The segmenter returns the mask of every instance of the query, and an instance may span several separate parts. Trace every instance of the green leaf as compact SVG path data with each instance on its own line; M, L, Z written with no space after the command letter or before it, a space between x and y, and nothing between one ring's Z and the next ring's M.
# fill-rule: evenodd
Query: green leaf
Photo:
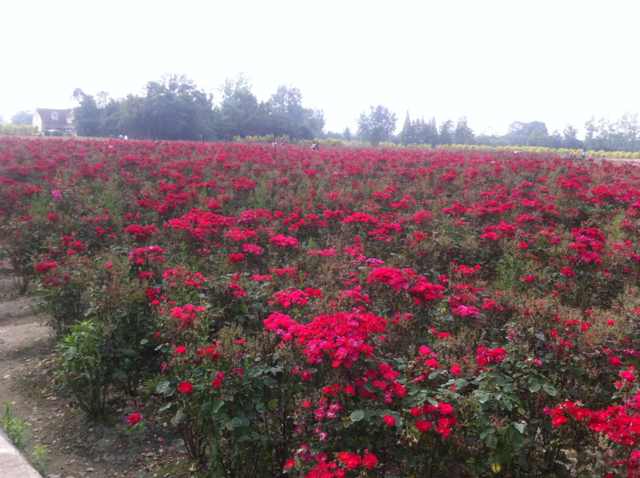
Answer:
M212 407L211 406L211 411L213 414L217 414L223 407L225 404L226 403L222 400L216 400L215 402L214 400Z
M178 410L173 418L172 417L171 424L175 427L177 426L184 421L185 417L185 415L183 409L178 409Z
M364 419L365 417L365 412L362 410L355 410L350 414L350 418L352 422L358 422Z
M524 434L524 432L526 428L527 425L526 422L515 422L511 424L513 425L513 426L520 434Z
M475 394L479 403L482 404L486 403L487 402L491 399L491 397L488 393L481 391L480 391Z
M156 387L156 393L163 395L167 395L170 391L171 389L171 385L169 381L165 381L158 383Z
M235 417L226 423L225 427L230 431L234 430L238 428L245 427L249 425L249 421L244 417Z
M553 397L557 396L557 392L558 393L556 389L553 385L546 383L543 385L543 389L549 396Z

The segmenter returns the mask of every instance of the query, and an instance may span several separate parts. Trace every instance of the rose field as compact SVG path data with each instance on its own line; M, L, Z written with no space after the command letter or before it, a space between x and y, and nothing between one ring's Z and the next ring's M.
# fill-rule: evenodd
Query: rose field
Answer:
M86 414L88 423L120 422L134 433L143 433L146 423L163 419L183 442L197 476L216 477L633 477L640 476L640 237L640 168L630 163L567 159L549 154L446 150L322 148L318 151L290 145L0 138L0 249L26 293L38 297L56 337L55 379L72 404Z

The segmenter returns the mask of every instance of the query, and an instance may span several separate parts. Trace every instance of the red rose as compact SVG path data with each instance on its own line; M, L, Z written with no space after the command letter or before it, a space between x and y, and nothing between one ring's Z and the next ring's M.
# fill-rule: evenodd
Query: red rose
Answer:
M219 389L222 387L223 381L225 377L225 372L221 371L218 371L215 376L214 380L212 382L212 387L215 389Z
M362 461L360 456L354 453L350 452L339 452L337 455L339 460L347 469L351 470L355 469L359 467Z
M142 416L140 412L135 411L135 412L130 413L126 418L127 424L132 427L141 422L142 418Z
M384 423L389 427L392 427L396 425L396 420L394 416L390 415L385 415L383 418Z
M177 389L177 391L182 394L185 395L191 394L193 390L193 385L188 381L182 381L178 384Z
M370 470L376 467L378 463L378 459L376 455L367 451L366 450L364 456L363 454L362 463L363 467Z
M451 374L456 377L461 375L462 370L460 365L457 363L453 363L450 369Z
M58 266L57 262L53 260L49 261L43 261L37 264L36 264L35 268L38 273L44 273L57 268Z
M424 433L430 430L433 426L431 422L426 420L419 420L417 421L416 422L416 427L419 431Z

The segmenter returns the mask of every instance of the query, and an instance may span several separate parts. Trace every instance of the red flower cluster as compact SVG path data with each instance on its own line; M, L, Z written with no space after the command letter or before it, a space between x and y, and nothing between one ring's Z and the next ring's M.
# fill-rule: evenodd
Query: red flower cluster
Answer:
M476 363L481 367L485 367L488 365L501 363L506 357L507 353L505 349L501 347L492 348L488 348L482 345L477 348L476 353Z
M638 358L637 321L640 308L640 167L628 164L572 161L555 155L469 150L323 148L313 152L294 146L273 147L257 144L16 139L0 139L0 233L13 266L26 280L37 279L50 310L70 323L112 296L151 340L134 341L147 352L125 360L157 360L159 385L159 400L179 402L187 414L207 413L207 418L186 416L187 423L216 424L194 432L203 444L213 439L226 464L275 455L254 449L257 433L267 446L294 457L284 466L292 476L342 476L382 472L402 476L485 473L498 455L505 475L522 476L563 459L547 455L543 447L566 440L561 446L602 467L619 461L635 474L638 469ZM569 420L599 436L598 444L581 442L566 432ZM546 409L555 430L542 426L545 406L580 397ZM430 472L422 459L426 446L433 455ZM118 195L94 193L117 183ZM143 419L134 412L126 418L131 426ZM137 331L135 324L126 323L127 333Z

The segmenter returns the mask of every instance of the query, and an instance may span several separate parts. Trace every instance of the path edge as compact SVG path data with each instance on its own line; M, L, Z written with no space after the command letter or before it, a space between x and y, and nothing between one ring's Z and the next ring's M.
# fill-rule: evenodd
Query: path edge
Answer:
M35 470L26 459L22 453L13 445L4 432L0 427L0 475L4 478L42 478L42 475Z

